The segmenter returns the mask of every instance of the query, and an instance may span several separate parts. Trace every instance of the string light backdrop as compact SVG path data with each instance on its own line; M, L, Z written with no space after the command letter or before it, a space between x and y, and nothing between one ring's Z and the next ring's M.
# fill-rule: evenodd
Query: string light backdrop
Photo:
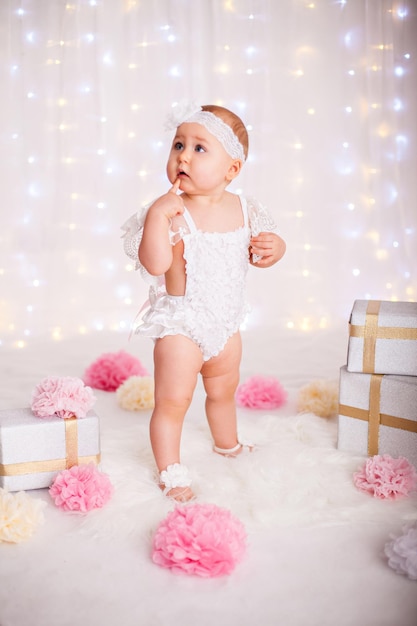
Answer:
M55 340L109 329L127 334L132 320L146 296L146 288L122 251L120 226L137 208L168 189L165 166L170 138L162 129L170 104L186 98L202 103L219 103L234 110L244 119L250 134L250 157L232 191L258 197L271 211L289 248L281 264L267 270L250 269L249 297L254 307L247 326L271 325L289 329L317 330L346 321L354 298L416 300L416 40L417 14L415 1L332 0L141 0L11 0L0 3L1 96L1 192L0 331L2 344L23 347L40 336Z

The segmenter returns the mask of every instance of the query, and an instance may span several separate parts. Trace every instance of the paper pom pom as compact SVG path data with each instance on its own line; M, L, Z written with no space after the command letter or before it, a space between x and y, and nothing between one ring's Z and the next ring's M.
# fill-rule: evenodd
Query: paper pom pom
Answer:
M32 498L23 491L13 494L4 489L0 488L0 542L18 543L31 537L38 526L44 522L44 517L43 508L47 505L43 501Z
M165 520L161 522L153 538L152 560L157 564L176 573L182 573L204 577L215 577L230 574L243 556L246 548L246 534L243 524L227 510L220 508L213 504L192 504L178 507L169 513Z
M107 353L103 354L88 367L84 374L84 379L85 383L96 389L107 391L115 391L125 380L134 375L143 376L147 376L148 372L137 358L122 350L115 353Z
M74 466L57 474L49 490L51 496L58 507L65 511L75 512L84 514L94 509L103 507L109 500L112 494L113 489L109 477L105 474L99 471L93 463L76 466Z
M334 381L320 380L314 380L300 389L298 395L297 406L298 412L306 412L313 413L320 417L330 417L336 414L338 409L338 383Z
M286 403L287 393L278 380L272 377L252 376L244 383L239 386L236 393L236 401L239 406L258 409L271 409L278 408Z
M398 574L405 575L412 580L417 580L417 523L410 527L404 527L403 534L397 537L392 537L392 540L385 545L385 554L388 558L388 564Z
M384 499L397 499L398 497L407 496L409 493L417 488L417 473L414 467L406 458L402 457L395 459L388 455L376 455L367 459L362 469L354 474L354 484L360 490L370 494L377 498Z
M44 418L55 415L64 419L74 417L81 418L86 416L96 400L91 387L86 387L81 379L73 377L65 377L49 376L42 380L35 388L32 393L32 399L31 408L33 412L37 417Z
M154 406L154 378L147 376L133 376L129 378L117 389L116 394L119 405L126 410L134 411L153 408Z

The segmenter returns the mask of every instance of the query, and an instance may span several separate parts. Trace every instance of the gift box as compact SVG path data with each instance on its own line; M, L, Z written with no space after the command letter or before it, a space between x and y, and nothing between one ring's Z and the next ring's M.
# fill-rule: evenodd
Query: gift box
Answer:
M368 300L355 300L349 323L349 336L347 365L349 372L359 372L381 374L392 374L417 376L417 303L411 302L399 302Z
M17 491L49 487L58 472L75 465L92 462L99 464L100 452L99 419L94 411L89 411L85 417L64 419L59 417L40 418L35 416L30 408L17 409L0 411L0 486L11 491Z
M340 370L338 433L338 448L362 455L388 454L394 457L404 456L417 467L417 377L405 376L368 374L349 372L344 365Z

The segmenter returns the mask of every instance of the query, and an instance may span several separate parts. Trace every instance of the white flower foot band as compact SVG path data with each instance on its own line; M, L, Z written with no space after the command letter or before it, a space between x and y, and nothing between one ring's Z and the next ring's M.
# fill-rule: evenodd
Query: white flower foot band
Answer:
M166 470L163 470L160 474L160 482L164 487L163 495L167 495L172 488L180 487L185 488L190 487L192 481L189 475L188 468L182 464L176 463L171 465L167 466Z

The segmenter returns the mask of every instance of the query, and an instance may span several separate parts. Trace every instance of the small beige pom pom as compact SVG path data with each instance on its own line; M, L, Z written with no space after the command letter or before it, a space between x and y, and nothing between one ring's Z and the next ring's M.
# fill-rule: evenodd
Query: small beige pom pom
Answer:
M311 412L318 416L328 418L336 414L338 410L338 382L326 380L314 380L301 388L298 395L297 408L299 412Z
M44 522L44 515L43 510L46 504L43 500L33 498L23 491L16 493L10 493L5 489L0 489L0 542L18 543L27 539L32 536L38 526Z
M132 411L150 409L154 407L154 381L153 377L147 376L132 376L119 386L116 392L118 403L124 409Z

